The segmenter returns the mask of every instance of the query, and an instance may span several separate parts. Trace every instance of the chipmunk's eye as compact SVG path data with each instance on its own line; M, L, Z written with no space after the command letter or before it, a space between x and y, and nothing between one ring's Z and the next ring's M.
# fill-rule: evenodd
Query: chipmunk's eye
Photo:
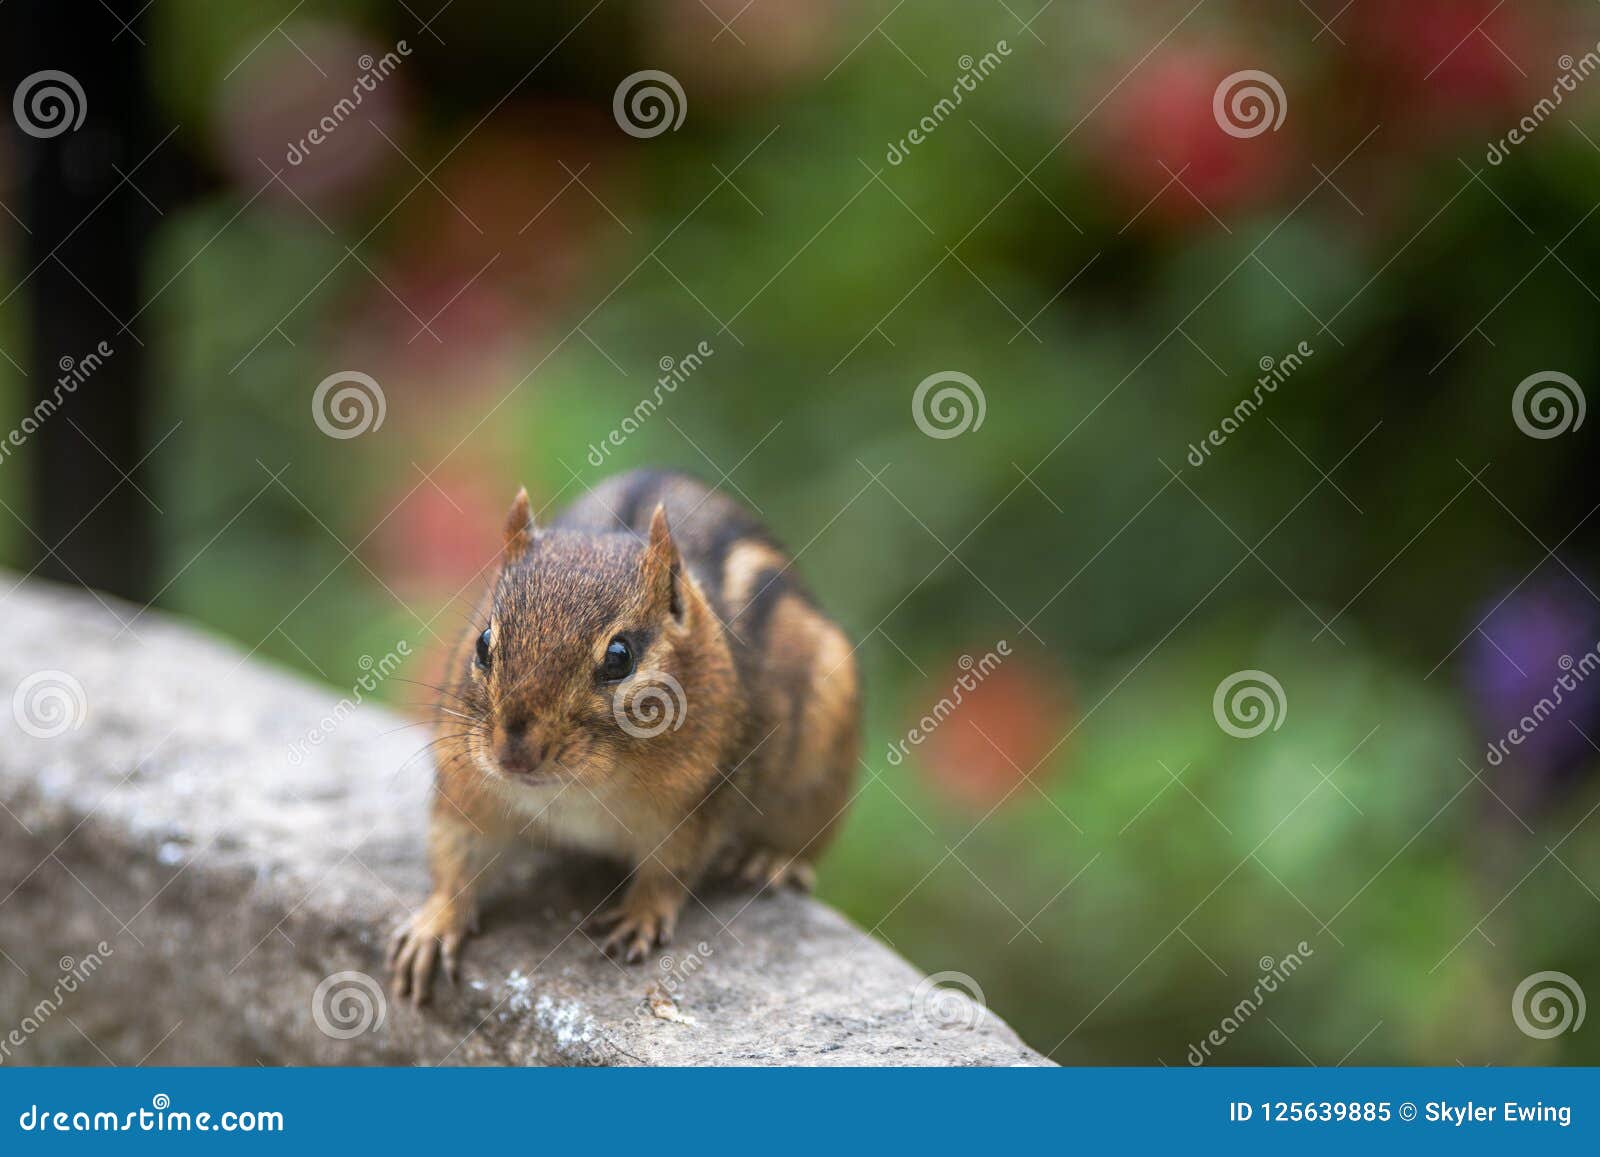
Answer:
M635 659L631 648L625 639L619 635L609 643L598 672L599 678L606 682L615 682L625 678L632 674L635 668Z
M475 656L477 665L486 672L491 666L491 650L492 634L490 629L485 629L477 639Z

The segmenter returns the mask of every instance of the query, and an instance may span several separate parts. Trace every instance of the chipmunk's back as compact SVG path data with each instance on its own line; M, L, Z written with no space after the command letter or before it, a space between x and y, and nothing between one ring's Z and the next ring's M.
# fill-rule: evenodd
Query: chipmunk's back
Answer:
M747 506L685 473L653 469L642 469L611 477L577 500L552 523L552 527L596 533L631 533L644 542L655 507L663 505L684 563L711 601L736 651L752 645L778 605L790 594L815 610L815 603L796 573L789 555Z
M774 852L816 858L843 810L859 757L859 686L852 645L842 630L819 608L796 571L793 560L757 516L742 503L686 474L645 468L610 478L578 500L553 523L555 527L597 533L629 532L644 540L656 505L663 505L684 564L706 595L725 632L744 691L746 716L725 761L733 782L749 797L770 799L777 814L766 820L751 815L749 825L759 830L749 842Z

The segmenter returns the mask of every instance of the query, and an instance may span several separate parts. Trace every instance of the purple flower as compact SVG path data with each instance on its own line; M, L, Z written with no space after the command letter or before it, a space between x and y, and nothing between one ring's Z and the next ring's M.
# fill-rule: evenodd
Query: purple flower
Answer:
M1486 747L1481 760L1528 789L1517 794L1535 800L1598 754L1583 733L1600 738L1600 606L1575 582L1519 590L1495 606L1467 643L1466 682L1476 721Z

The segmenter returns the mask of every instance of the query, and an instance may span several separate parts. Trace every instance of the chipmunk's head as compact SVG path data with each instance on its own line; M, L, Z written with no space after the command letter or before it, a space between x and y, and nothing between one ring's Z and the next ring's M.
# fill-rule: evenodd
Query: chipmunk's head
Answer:
M536 529L525 490L519 492L507 518L500 570L484 622L461 660L467 669L458 683L463 714L468 714L467 747L484 772L527 786L577 782L594 787L621 773L670 775L674 769L705 758L727 726L733 684L731 658L715 616L695 581L685 572L662 506L655 509L647 538L625 529L605 534Z

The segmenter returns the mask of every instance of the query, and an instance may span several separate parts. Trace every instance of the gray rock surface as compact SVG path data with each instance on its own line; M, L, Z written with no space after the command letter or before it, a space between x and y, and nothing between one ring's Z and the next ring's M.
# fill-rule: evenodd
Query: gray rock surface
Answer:
M793 895L764 899L728 892L691 902L667 955L639 966L604 959L579 924L622 879L618 866L530 851L486 895L483 934L468 945L459 989L443 986L420 1012L386 998L382 953L390 928L426 894L422 834L429 777L425 729L369 704L326 726L344 693L307 683L169 618L39 582L2 576L0 630L0 1063L305 1064L700 1064L1023 1065L1047 1063L1000 1021L950 989L929 990L920 973L823 904ZM328 734L296 761L290 752L317 729Z

